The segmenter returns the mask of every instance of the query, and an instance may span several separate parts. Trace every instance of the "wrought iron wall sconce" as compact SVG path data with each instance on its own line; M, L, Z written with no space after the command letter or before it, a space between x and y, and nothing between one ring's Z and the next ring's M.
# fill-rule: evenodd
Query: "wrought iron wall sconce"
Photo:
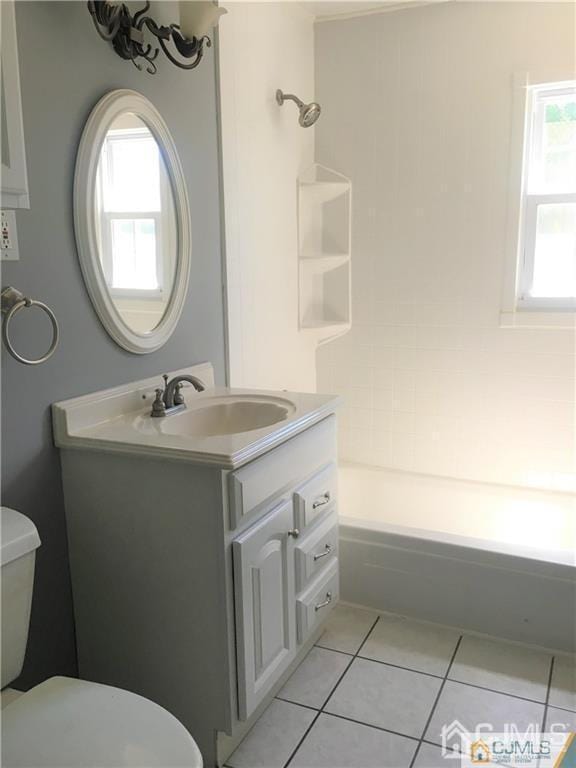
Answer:
M159 26L152 17L146 15L150 7L150 2L146 0L144 7L132 16L125 3L115 3L104 0L89 0L87 5L98 34L105 40L112 43L114 49L121 58L131 61L138 69L142 69L142 65L137 59L143 59L147 62L146 71L151 74L156 73L157 69L155 61L161 48L168 59L179 68L188 70L196 68L203 57L204 46L211 47L211 39L202 33L197 36L187 37L180 31L180 24L171 24L167 26ZM157 42L159 47L146 42L145 29L149 31ZM213 6L214 24L225 10Z

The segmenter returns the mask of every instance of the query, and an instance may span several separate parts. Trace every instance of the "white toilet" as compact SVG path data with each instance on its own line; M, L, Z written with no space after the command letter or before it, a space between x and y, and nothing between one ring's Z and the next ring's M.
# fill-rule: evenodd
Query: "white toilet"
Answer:
M140 696L117 688L70 678L54 677L23 694L5 687L21 673L27 641L33 585L35 553L40 541L36 527L29 519L14 510L1 507L1 530L2 648L1 671L2 705L2 752L0 762L4 768L28 767L43 768L119 768L123 766L168 768L173 767L202 768L202 756L192 737L177 719L160 706Z

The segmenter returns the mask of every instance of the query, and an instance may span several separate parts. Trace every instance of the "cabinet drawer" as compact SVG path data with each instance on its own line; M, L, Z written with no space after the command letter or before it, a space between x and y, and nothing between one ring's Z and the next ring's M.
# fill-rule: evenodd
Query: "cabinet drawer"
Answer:
M296 485L311 472L336 459L336 416L330 416L261 457L229 475L230 525L233 530L260 513L263 505Z
M304 589L312 578L329 564L338 555L338 523L336 509L332 512L295 547L296 569L296 582L298 591Z
M317 473L294 492L294 503L296 515L296 527L302 530L326 511L336 498L337 488L337 468L335 463L330 463Z
M297 631L298 643L303 643L329 613L338 600L339 594L339 575L338 560L334 558L328 567L309 588L306 592L297 599Z

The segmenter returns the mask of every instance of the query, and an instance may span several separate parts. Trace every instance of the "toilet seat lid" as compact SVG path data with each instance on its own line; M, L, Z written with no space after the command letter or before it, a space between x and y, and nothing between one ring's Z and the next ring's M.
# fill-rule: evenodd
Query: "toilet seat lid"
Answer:
M114 687L68 678L54 677L37 686L8 705L2 712L2 768L22 768L32 766L39 768L113 768L127 767L140 768L202 768L202 756L192 737L180 722L162 707L138 695Z

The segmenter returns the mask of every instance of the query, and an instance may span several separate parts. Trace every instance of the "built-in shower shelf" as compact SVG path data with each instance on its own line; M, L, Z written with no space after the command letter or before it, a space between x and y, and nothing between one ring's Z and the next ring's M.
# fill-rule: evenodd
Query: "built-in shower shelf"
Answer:
M306 325L302 326L302 330L307 331L321 331L323 337L322 341L327 341L342 335L351 329L351 323L347 322L341 322L321 321L314 324Z
M317 271L327 271L340 266L348 262L350 258L349 254L333 254L328 253L324 254L316 254L318 255L308 254L302 255L300 261L302 268Z
M309 182L302 182L300 188L303 195L311 198L311 202L327 202L350 191L350 184L348 181L344 182L316 181Z
M318 344L328 341L347 332L351 326L350 248L351 234L351 183L347 178L332 170L316 164L299 178L298 212L300 316L301 331L314 332Z

